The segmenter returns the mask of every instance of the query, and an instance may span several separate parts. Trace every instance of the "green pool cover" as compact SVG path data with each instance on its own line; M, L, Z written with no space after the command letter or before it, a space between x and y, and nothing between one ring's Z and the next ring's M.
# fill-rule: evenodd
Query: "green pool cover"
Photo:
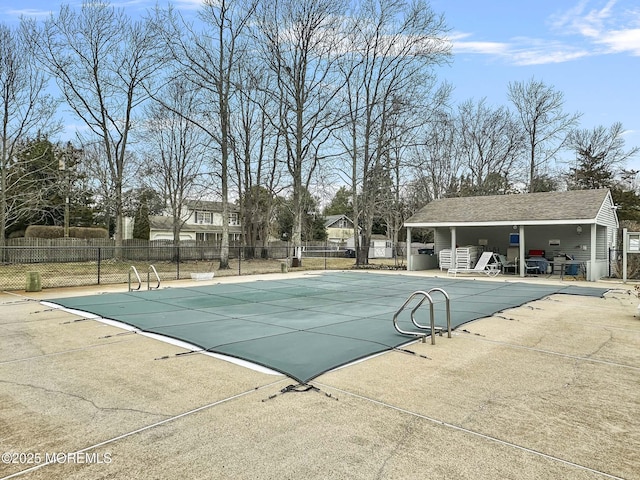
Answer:
M303 384L327 371L365 357L406 344L414 338L400 334L394 329L392 320L395 313L413 292L438 287L444 289L451 298L451 328L553 294L571 294L589 296L603 296L607 289L586 287L539 285L517 282L503 282L360 272L332 272L288 279L222 284L54 299L50 301L67 308L94 314L130 325L142 331L158 334L187 342L208 351L249 361L282 373ZM434 293L436 325L446 326L444 296ZM410 307L399 316L399 327L404 330L417 331L409 319ZM419 324L429 325L429 309L426 303L417 311L416 318Z

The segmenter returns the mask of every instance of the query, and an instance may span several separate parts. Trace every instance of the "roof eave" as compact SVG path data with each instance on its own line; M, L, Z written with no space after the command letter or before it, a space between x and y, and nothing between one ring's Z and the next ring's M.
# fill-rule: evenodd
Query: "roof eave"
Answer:
M525 220L498 221L486 222L468 222L464 221L452 222L408 222L404 224L404 228L431 228L454 227L484 227L511 226L515 225L522 226L560 225L575 224L593 224L597 223L595 218L585 218L581 219L546 220Z

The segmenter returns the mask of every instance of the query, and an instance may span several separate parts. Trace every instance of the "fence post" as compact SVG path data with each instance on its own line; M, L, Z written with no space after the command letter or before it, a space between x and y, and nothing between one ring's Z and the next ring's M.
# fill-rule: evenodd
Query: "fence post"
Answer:
M324 250L324 269L326 272L327 268L327 256L329 252L328 253L327 246L327 242L325 239Z
M177 277L176 280L180 280L180 246L179 244L175 246L176 252L175 259L176 257L176 273Z
M238 275L241 276L241 252L242 254L240 247L237 247L238 251Z
M98 247L97 258L97 284L100 285L101 267L101 247Z
M623 283L627 283L627 269L628 263L627 265L628 259L627 260L628 249L628 233L627 235L628 230L627 228L623 228L623 279Z

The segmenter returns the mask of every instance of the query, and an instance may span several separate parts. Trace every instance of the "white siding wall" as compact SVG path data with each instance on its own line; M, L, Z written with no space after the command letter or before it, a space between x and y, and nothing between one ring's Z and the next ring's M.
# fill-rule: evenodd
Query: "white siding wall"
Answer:
M596 219L598 224L607 226L615 228L617 224L616 216L614 206L610 195L605 199Z
M158 232L151 232L150 236L150 240L173 240L173 232L160 231ZM180 232L180 241L187 240L195 240L195 233L191 232L187 233Z
M451 233L449 228L436 228L434 232L434 245L435 253L437 253L441 250L446 249L451 249Z
M556 255L563 253L570 255L577 259L586 261L590 260L590 241L589 237L590 225L584 224L582 228L582 233L578 235L575 225L525 226L525 254L530 250L536 249L545 250L547 258L551 258ZM505 255L509 246L509 234L514 232L513 227L456 227L456 241L459 246L479 245L479 240L486 240L487 244L485 248ZM436 253L443 249L451 248L451 233L449 228L437 228L435 232L435 247ZM607 259L607 246L599 247L597 254L597 259ZM608 234L607 229L600 226L597 231L599 236ZM560 246L553 246L549 245L550 240L559 240Z
M608 195L599 212L596 218L597 224L603 226L604 230L600 238L600 231L598 241L602 240L603 246L603 252L597 252L597 258L607 258L609 248L616 248L617 244L618 224L616 212L611 196Z

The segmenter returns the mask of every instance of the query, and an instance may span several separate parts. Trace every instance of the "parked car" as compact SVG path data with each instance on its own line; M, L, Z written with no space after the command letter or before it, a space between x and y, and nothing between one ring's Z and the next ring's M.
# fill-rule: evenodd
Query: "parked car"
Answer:
M346 249L344 253L344 256L348 258L356 258L356 253L355 249Z

